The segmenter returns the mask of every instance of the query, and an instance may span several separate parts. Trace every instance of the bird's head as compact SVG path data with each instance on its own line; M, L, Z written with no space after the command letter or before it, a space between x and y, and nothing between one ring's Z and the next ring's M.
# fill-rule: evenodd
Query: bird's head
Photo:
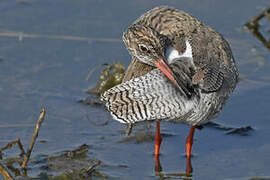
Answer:
M159 60L165 60L165 50L169 43L169 39L166 36L162 35L152 28L147 26L139 25L131 25L123 34L123 40L128 50L132 57L134 57L139 61L152 66L156 66L155 62Z
M123 34L123 39L126 46L128 50L132 57L135 57L135 59L149 65L154 66L160 69L169 80L174 84L190 98L190 93L186 90L183 84L168 65L169 64L165 56L166 50L171 44L171 43L167 36L161 34L151 27L140 25L131 25Z

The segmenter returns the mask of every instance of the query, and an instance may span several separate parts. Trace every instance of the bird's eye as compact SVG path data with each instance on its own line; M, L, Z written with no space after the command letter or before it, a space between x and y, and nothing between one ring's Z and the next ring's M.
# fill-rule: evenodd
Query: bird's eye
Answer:
M140 44L142 45L139 45L140 50L144 52L148 51L148 48L144 45Z

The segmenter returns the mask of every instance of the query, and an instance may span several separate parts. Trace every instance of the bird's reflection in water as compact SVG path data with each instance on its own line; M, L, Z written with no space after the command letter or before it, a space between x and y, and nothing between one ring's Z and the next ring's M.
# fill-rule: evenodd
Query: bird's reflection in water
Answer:
M174 177L174 178L178 177L182 179L192 179L192 174L193 170L191 162L191 158L189 156L186 160L186 168L185 172L167 173L162 172L162 168L159 158L159 156L155 156L155 173L156 175L161 177L161 179L166 178L170 178Z

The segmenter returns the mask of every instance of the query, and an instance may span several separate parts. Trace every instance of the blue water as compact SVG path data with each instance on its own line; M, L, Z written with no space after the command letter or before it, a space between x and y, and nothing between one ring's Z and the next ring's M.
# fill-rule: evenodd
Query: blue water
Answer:
M130 63L130 58L121 40L122 32L142 13L158 5L169 5L189 12L224 35L231 45L242 79L222 113L215 121L233 127L251 126L255 129L248 136L228 135L223 131L208 127L196 132L192 158L193 174L194 179L247 179L253 177L270 177L269 169L270 165L270 146L269 142L270 128L269 96L270 86L270 53L253 35L242 29L242 25L250 18L256 15L269 5L269 1L263 0L254 1L250 0L241 1L227 0L220 1L206 0L201 2L193 0L164 1L138 0L134 1L76 0L46 0L14 0L0 2L0 32L14 32L18 34L43 35L57 36L56 38L40 37L29 38L23 35L19 37L0 36L0 93L0 147L17 137L21 138L23 144L27 147L41 108L46 107L47 113L38 138L47 142L37 141L32 155L33 159L43 154L50 155L66 150L71 150L85 143L91 146L88 155L101 160L105 166L98 168L112 179L158 179L154 171L154 160L153 156L154 142L150 141L138 143L132 141L119 143L125 136L124 132L125 127L112 119L108 112L99 106L90 107L76 102L87 95L83 91L94 85L99 76L98 72L94 73L89 81L85 80L89 70L101 63L119 61L126 66ZM161 123L161 132L170 135L163 138L160 161L165 172L185 172L185 140L189 127L183 124ZM44 171L37 165L30 168L29 176L34 177ZM73 40L64 40L61 36L86 37L87 41ZM15 149L5 152L4 157L16 156L18 153ZM110 122L105 126L95 126L87 120L87 116L96 123ZM270 22L263 21L263 25L270 28Z

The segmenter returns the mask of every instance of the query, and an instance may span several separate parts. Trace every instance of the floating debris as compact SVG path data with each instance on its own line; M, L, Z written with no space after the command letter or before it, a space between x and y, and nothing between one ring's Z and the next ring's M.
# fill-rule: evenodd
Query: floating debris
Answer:
M245 126L247 127L236 128L226 133L227 134L235 134L243 136L247 136L250 135L250 132L255 130L250 126Z
M82 145L78 148L72 151L70 151L65 155L69 158L73 158L71 159L83 156L85 156L86 152L88 152L89 146L85 144Z
M95 169L95 167L96 167L101 164L101 161L98 160L97 162L92 165L88 168L87 167L86 171L89 176L91 176Z
M2 175L5 180L14 180L14 179L11 174L7 171L5 167L0 164L0 175Z
M250 31L257 39L261 41L268 50L270 50L270 40L266 40L269 38L265 38L263 34L259 29L259 21L265 17L270 21L270 7L268 7L262 12L256 16L252 18L244 25L244 29L246 29Z
M25 151L21 142L19 138L16 138L16 139L8 143L7 145L0 149L0 160L3 159L2 155L3 153L2 152L8 149L11 149L14 145L18 144L18 146L21 152L20 155L20 157L22 157L26 155Z
M217 122L210 122L205 125L205 126L213 128L220 130L227 131L226 134L231 135L235 135L246 136L250 135L251 132L255 129L250 126L238 127L240 128L231 127L216 123Z
M31 155L32 150L38 136L39 131L42 123L44 119L46 111L45 112L45 108L43 108L40 113L40 115L38 121L36 125L35 130L32 136L30 144L28 148L28 150L23 162L22 167L23 169L26 168L28 162Z
M36 125L35 130L32 136L30 144L26 153L21 142L19 138L17 138L14 140L10 142L5 146L1 148L0 149L0 159L3 159L3 151L7 150L11 148L15 145L17 144L21 152L19 158L9 158L6 163L8 168L14 171L16 176L20 175L20 171L18 168L14 168L13 164L16 163L18 163L22 168L22 169L24 176L27 176L26 171L27 164L30 158L32 150L37 139L40 128L45 116L46 111L45 108L43 108L40 113L40 115L38 121ZM6 179L13 179L11 175L5 169L0 163L0 175L1 175Z

